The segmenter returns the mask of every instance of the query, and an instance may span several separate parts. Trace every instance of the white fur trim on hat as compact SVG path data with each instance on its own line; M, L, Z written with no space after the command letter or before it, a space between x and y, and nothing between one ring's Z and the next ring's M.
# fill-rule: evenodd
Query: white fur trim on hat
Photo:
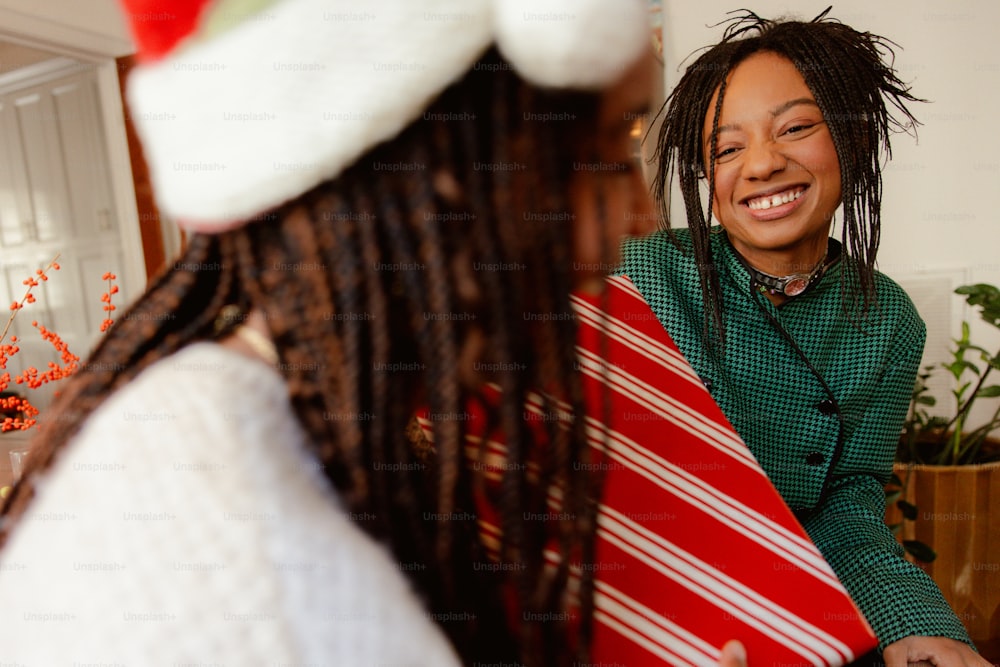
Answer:
M539 85L566 88L596 89L620 78L641 53L650 49L651 39L648 24L648 3L627 0L494 0L495 38L501 53L524 77Z
M494 41L520 74L537 85L593 89L614 82L649 43L644 0L366 0L281 0L232 29L204 41L192 41L160 61L138 67L130 77L128 95L161 210L187 228L205 232L220 232L293 198L341 172L371 148L397 134L418 116L443 89L462 76Z

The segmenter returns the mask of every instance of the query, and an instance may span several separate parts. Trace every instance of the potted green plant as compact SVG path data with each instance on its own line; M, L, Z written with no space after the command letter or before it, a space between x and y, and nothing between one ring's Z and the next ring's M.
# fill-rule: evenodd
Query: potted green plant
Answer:
M919 374L898 450L895 473L887 489L887 522L897 533L908 553L934 579L981 649L1000 651L1000 539L994 537L1000 535L1000 443L989 437L1000 428L1000 371L1000 349L994 352L972 341L970 323L962 322L961 336L953 341L949 361L924 368ZM990 284L974 284L956 289L990 326L1000 330L1000 289ZM936 399L929 394L928 381L937 373L945 373L953 383L951 393L954 400L954 412L931 414ZM970 417L977 406L986 419L974 424Z

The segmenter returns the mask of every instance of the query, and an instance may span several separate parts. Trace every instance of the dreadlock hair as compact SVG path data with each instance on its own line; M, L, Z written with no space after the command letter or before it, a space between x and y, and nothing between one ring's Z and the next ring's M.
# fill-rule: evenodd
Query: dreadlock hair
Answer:
M565 623L528 620L563 617L569 593L569 556L592 562L596 511L594 480L572 464L587 455L583 424L544 418L544 443L525 423L525 400L544 386L543 411L581 413L582 398L574 368L575 324L569 316L532 321L525 312L570 313L571 223L566 215L572 159L591 142L599 98L593 93L542 90L526 83L492 50L395 139L377 146L338 177L238 229L218 235L193 235L184 253L115 324L52 408L23 477L7 503L0 538L6 538L33 495L40 475L49 469L87 418L107 397L152 364L192 342L226 335L244 316L225 317L226 310L262 311L280 359L278 367L313 453L354 517L372 517L359 524L402 562L423 564L406 572L465 663L516 660L529 665L553 665L585 660L593 612L593 575L585 571L573 589L583 621L571 633ZM476 525L473 492L477 474L464 459L465 407L480 389L470 357L486 368L522 369L488 377L500 386L500 400L488 417L509 449L497 503L502 532L501 563L515 567L474 568L488 559ZM424 466L404 433L418 406L444 418L434 420L434 453ZM527 513L543 514L553 485L560 489L562 521L554 538L543 522L524 521ZM554 570L546 567L544 548L555 548L563 558ZM568 111L576 120L557 123L537 122ZM507 602L516 599L517 624L510 628ZM330 415L375 415L373 420L331 419ZM529 459L540 473L527 475Z
M705 309L705 338L724 345L725 333L719 282L709 243L711 208L714 195L714 177L708 178L708 206L703 208L699 183L703 176L714 174L719 120L729 74L748 57L763 50L779 54L793 63L811 91L828 126L839 161L842 191L844 268L840 274L843 311L853 321L866 316L877 302L874 277L876 256L880 238L881 176L882 160L891 158L890 131L914 132L918 124L905 102L924 101L911 95L909 87L899 79L893 67L895 44L883 37L856 30L832 18L826 19L830 6L811 21L767 20L748 10L738 10L728 23L721 41L704 52L691 64L665 102L657 149L658 171L652 188L661 216L669 230L669 195L674 179L678 178L699 273ZM703 126L709 113L713 117L707 166L705 160ZM719 91L714 109L708 109L714 92Z

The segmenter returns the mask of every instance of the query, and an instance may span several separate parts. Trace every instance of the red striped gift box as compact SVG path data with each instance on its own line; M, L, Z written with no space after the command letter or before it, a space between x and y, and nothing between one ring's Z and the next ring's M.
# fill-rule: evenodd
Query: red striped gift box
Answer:
M606 450L606 478L598 532L594 663L607 665L716 665L721 645L734 637L747 646L750 665L842 665L876 647L876 638L847 593L628 277L615 277L607 280L608 293L599 297L574 296L579 326L578 354L588 414L587 425L592 444Z
M577 350L586 406L586 428L591 445L599 451L591 464L604 472L604 488L599 514L595 564L595 624L591 666L640 667L652 665L717 665L723 643L737 638L747 646L750 667L789 667L793 665L845 665L876 646L876 638L847 593L628 277L608 278L606 295L573 297L579 329ZM506 467L506 449L496 434L484 435L487 409L472 401L468 406L466 455L494 489ZM496 557L501 537L495 510L483 499L476 507L482 541ZM536 395L525 405L525 417L541 437L543 413ZM425 436L433 442L433 422L424 411L417 416ZM552 491L549 510L559 512L558 492ZM495 387L486 387L482 395L488 402L496 399Z

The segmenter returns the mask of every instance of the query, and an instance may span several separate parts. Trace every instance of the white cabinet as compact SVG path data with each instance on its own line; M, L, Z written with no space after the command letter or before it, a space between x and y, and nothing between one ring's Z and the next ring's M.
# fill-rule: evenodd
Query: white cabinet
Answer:
M21 282L60 253L61 270L51 273L48 281L33 290L38 301L20 312L11 331L22 340L21 351L10 363L11 375L32 364L42 371L50 361L58 361L55 351L30 327L33 319L58 333L82 359L100 335L100 324L104 316L100 296L107 289L100 277L108 271L124 276L122 245L110 182L110 172L94 69L76 64L68 71L51 74L31 83L23 82L13 89L0 87L0 299L0 328L6 321L9 304L23 296L25 288ZM50 391L27 392L37 407L45 404ZM128 293L122 284L120 294Z
M115 226L106 154L93 72L86 71L67 77L0 96L0 121L4 146L0 158L0 187L4 190L0 213L0 248L7 249L33 242L48 242L70 238L89 238L106 233L114 234Z

